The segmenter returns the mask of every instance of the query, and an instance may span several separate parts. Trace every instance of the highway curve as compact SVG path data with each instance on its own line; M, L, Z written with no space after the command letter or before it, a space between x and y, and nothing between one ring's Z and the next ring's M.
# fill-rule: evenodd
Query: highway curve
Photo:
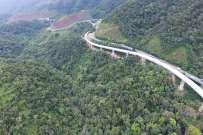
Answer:
M91 36L90 35L94 33L87 32L84 36L83 38L86 42L87 44L93 46L91 47L103 49L115 52L115 53L117 52L130 55L137 56L144 59L149 61L160 66L164 68L179 78L187 84L202 98L203 98L203 89L191 79L187 76L177 67L165 61L154 56L139 50L134 50L134 51L122 49L113 47L107 46L100 44L95 43L91 40Z

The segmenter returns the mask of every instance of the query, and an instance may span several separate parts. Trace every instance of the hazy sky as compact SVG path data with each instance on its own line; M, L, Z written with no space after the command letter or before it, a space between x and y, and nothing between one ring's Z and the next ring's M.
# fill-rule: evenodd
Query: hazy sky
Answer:
M16 10L15 9L20 7L33 1L34 0L0 0L0 12L1 14L12 10Z
M19 6L19 2L16 1L18 0L0 0L0 13L4 13L13 10L11 9Z
M11 2L12 4L14 0L0 0L0 8L4 8L11 6ZM9 3L10 3L10 4L9 5ZM1 10L2 9L0 9L0 10Z

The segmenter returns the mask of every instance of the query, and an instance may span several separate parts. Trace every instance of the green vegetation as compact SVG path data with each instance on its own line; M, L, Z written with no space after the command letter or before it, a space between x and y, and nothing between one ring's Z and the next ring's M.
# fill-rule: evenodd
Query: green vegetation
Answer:
M68 70L66 69L72 70L72 66L76 59L80 59L83 55L85 49L84 42L81 37L81 36L85 31L92 30L91 25L89 24L83 23L75 26L68 30L59 31L59 32L56 31L51 33L47 31L45 31L39 34L24 50L24 51L20 57L28 59L35 59L39 61L45 61L54 67L63 70Z
M0 28L0 32L1 34L12 35L17 35L32 36L37 33L43 28L48 26L48 24L38 21L34 21L32 22L19 22L8 24L2 25Z
M188 131L189 135L201 135L201 131L195 127L191 125L191 127L190 125Z
M153 0L129 0L105 19L103 23L106 25L112 23L119 27L119 29L126 38L127 36L130 45L135 47L149 52L167 60L182 67L186 70L191 72L201 77L203 72L202 67L203 63L202 59L203 55L202 51L202 36L203 26L202 13L203 11L202 6L202 2L199 0L166 0L163 4L162 0L155 1ZM101 35L101 38L105 38L108 39L108 37L114 35L114 32L108 31L109 35ZM111 39L114 41L121 42L119 38L116 37ZM174 55L180 56L181 55L183 56L180 59L179 57L174 61ZM173 54L175 51L181 54ZM106 30L101 27L104 32ZM126 43L126 39L122 41ZM97 36L100 37L100 35Z
M8 58L17 57L22 51L23 50L25 41L24 42L22 38L21 40L21 38L9 35L10 36L5 35L1 35L0 33L0 57L4 57Z
M82 10L89 10L94 18L98 18L106 16L107 13L109 13L118 6L122 4L125 1L121 0L60 0L57 2L49 5L49 10L54 10L61 13L68 13L77 11Z
M48 25L46 24L41 22L35 21L33 22L22 22L11 24L4 24L0 26L0 57L11 58L13 58L19 56L22 52L26 44L28 44L29 40L36 36L37 33L42 29Z
M121 42L127 42L127 40L122 34L119 28L120 27L114 24L104 23L102 23L101 25L100 23L100 27L97 31L96 34L97 37L104 38L106 40Z
M202 127L202 119L197 111L199 101L193 99L190 95L178 96L174 91L176 90L170 83L167 77L167 73L161 69L152 65L143 66L139 64L133 59L114 61L104 54L98 53L92 53L86 50L86 52L80 60L76 62L77 67L70 72L61 72L42 62L23 61L7 60L1 61L1 76L0 83L1 87L10 90L7 99L1 98L4 104L1 108L0 119L2 123L0 127L2 134L9 132L13 134L25 134L29 133L36 134L77 134L81 133L92 134L105 134L117 132L120 134L131 134L147 132L151 134L169 134L174 133L181 134L187 126L191 125L198 129Z
M161 54L161 50L162 52L160 37L158 36L155 36L151 37L147 37L149 38L145 37L143 40L143 41L140 42L144 42L142 44L144 48L148 48L150 50L154 53L156 53ZM147 40L147 41L144 40L148 39Z
M56 118L60 116L57 113L56 109L58 110L61 104L59 104L63 99L62 97L66 98L67 92L71 92L69 90L70 84L69 86L68 76L66 76L52 68L46 65L42 65L40 64L27 61L21 61L15 62L13 59L8 61L1 61L1 65L2 65L0 69L1 73L1 77L0 81L1 89L3 88L8 91L6 100L4 96L5 95L1 95L0 100L3 101L4 105L0 107L1 111L0 112L0 119L1 123L0 128L0 134L5 134L9 133L14 134L43 134L46 133L46 123L55 125L60 122L58 118ZM57 108L54 107L58 104ZM45 131L41 133L41 130Z
M85 23L78 24L69 29L61 31L51 32L45 30L45 25L33 23L27 24L21 23L10 26L4 26L0 27L0 105L0 134L25 135L62 135L66 134L75 135L80 134L95 135L127 135L144 134L157 135L161 134L168 135L201 135L203 130L203 114L198 110L202 100L194 91L187 87L184 92L177 91L176 86L173 86L172 81L168 72L160 67L150 63L142 65L137 58L132 57L115 60L106 54L99 51L93 51L87 48L85 43L81 37L85 32L94 30L89 24ZM144 48L148 46L155 52L162 52L163 48L161 34L144 35L145 38L131 39L128 35L124 34L118 23L107 23L101 26L105 28L113 27L114 34L107 40L112 40L117 37L121 41L140 41L140 47ZM188 51L183 45L169 49L164 50L169 58L178 58L182 60L180 64L186 63L187 59L183 59L189 57L188 53L193 54L195 58L197 52L201 55L201 46L196 50ZM110 33L101 31L101 35L107 35ZM14 47L18 44L23 47ZM5 47L7 49L13 51L5 51ZM188 42L187 47L191 47Z

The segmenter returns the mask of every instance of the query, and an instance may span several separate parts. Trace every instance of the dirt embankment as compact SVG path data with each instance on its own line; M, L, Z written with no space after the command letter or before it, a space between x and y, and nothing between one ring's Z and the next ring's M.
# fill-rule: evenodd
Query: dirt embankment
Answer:
M54 23L52 24L51 29L56 30L66 28L70 26L75 23L86 20L91 19L91 17L88 11L84 10L77 12L63 17L58 20Z

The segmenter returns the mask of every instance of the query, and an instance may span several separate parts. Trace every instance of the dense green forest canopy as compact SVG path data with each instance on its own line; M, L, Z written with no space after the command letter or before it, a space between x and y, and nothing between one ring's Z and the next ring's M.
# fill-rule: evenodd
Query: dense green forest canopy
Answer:
M34 21L32 22L21 22L9 24L4 24L0 26L0 56L2 57L9 58L13 58L19 56L22 52L26 44L28 44L29 40L36 36L42 29L48 26L48 24L38 21Z
M39 21L35 20L37 21L27 22L19 22L7 24L2 25L0 28L0 34L9 35L19 35L24 34L26 36L34 36L32 35L38 33L41 29L46 27L50 25L49 24L41 21Z
M23 134L105 134L141 134L146 132L152 134L181 134L193 132L201 134L203 115L198 111L201 99L193 91L189 89L183 93L178 92L171 82L167 72L158 67L151 64L141 65L138 60L131 58L120 60L114 60L105 54L98 52L92 52L85 47L85 43L80 39L84 32L92 29L89 24L84 23L67 30L49 33L45 31L41 33L30 41L30 44L25 46L25 48L17 59L0 59L0 72L1 76L0 81L0 119L1 123L0 128L0 133Z
M34 37L34 42L30 43L24 50L24 51L20 57L28 59L35 59L41 61L43 61L42 60L47 62L51 65L56 68L60 68L61 70L65 68L65 70L69 69L71 70L73 64L76 60L81 58L84 52L85 46L84 47L84 42L81 37L85 32L93 29L91 25L88 23L82 23L72 27L71 29L67 30L63 30L58 32L54 32L50 33L51 32L45 31L41 32L35 39Z
M203 37L203 4L202 0L138 0L130 0L117 9L104 20L104 24L106 23L118 25L119 29L125 38L121 38L115 34L109 35L111 33L115 33L115 29L109 30L107 36L103 35L99 36L102 38L109 38L110 35L112 38L111 40L122 42L126 42L127 37L129 43L132 46L136 47L154 54L182 67L186 70L191 72L201 77L202 77L203 73L202 66L203 68ZM111 29L107 27L106 30ZM101 27L102 29L106 27Z
M13 24L0 26L0 128L0 134L28 135L61 135L65 134L110 135L119 135L126 134L130 135L139 134L137 135L145 134L156 135L160 134L171 135L201 135L203 131L203 113L199 111L202 100L194 91L187 87L183 92L177 91L177 86L173 85L170 75L167 71L155 65L148 63L142 65L139 60L133 57L115 60L103 52L89 50L82 38L85 32L94 30L90 24L86 23L82 23L65 30L52 32L46 30L46 24L34 21L34 22L24 22ZM107 2L106 4L110 2L109 0L101 0ZM118 4L112 1L113 4Z
M152 65L148 65L147 67L143 67L133 60L135 59L114 61L103 54L93 53L87 52L77 64L77 68L71 71L75 73L71 77L70 72L64 73L52 68L46 64L29 61L20 61L16 62L12 60L1 61L0 69L1 73L0 86L1 84L1 97L0 118L1 122L0 131L2 134L9 132L15 134L67 134L77 134L81 133L92 134L131 134L147 132L151 134L182 134L191 128L196 130L200 133L198 128L202 128L202 117L197 110L200 101L191 98L189 93L182 96L176 94L175 89L170 83L166 76L166 72ZM146 82L147 78L151 81Z

